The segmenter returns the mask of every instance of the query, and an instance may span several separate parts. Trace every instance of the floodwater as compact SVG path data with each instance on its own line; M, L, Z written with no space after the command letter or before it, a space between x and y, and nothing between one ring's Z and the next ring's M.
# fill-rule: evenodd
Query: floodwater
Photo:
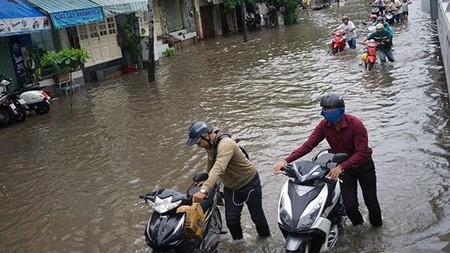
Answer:
M219 252L283 252L283 238L277 226L277 200L285 176L271 176L272 166L303 142L321 118L318 104L321 96L330 91L341 93L345 97L347 112L359 117L366 125L377 169L379 198L385 225L379 229L366 228L362 233L354 230L350 225L343 228L333 252L450 252L450 192L449 161L450 155L448 99L435 25L428 14L422 12L417 1L410 5L410 22L394 26L395 63L378 64L374 71L368 72L359 65L361 48L334 56L328 53L329 31L338 24L343 13L349 14L358 27L368 17L369 7L353 0L340 7L301 14L300 24L251 33L247 44L237 35L209 40L178 52L175 56L161 59L157 67L157 83L147 84L145 71L108 81L87 85L73 96L63 96L55 102L49 114L31 117L27 121L0 130L0 239L0 252L150 252L144 241L143 232L151 211L137 198L140 194L164 187L184 191L190 183L191 176L205 167L205 151L185 145L187 128L193 120L204 120L214 126L241 138L261 176L264 206L273 236L266 240L258 239L247 210L243 212L244 242L234 243L227 234L222 236ZM304 159L310 159L316 151L326 147L324 143ZM367 215L366 207L361 203L362 212ZM359 39L366 34L359 28Z

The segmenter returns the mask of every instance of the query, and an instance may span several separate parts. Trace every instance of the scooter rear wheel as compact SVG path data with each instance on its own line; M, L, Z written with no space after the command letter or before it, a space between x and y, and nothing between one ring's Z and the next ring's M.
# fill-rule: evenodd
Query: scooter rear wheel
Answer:
M36 104L36 105L34 109L34 110L36 113L36 114L40 115L48 113L50 109L50 105L45 101L43 101Z
M374 67L374 63L368 63L367 68L370 72Z

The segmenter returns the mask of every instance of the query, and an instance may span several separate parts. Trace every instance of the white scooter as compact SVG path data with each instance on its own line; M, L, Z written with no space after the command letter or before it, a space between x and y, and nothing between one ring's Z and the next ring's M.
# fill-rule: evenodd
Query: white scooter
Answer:
M282 169L282 173L290 178L284 185L281 190L278 208L278 221L279 227L286 241L285 246L286 252L298 253L315 252L325 252L333 248L338 238L338 229L342 223L342 217L346 215L341 195L340 185L336 181L327 179L326 176L330 169L336 166L347 158L347 154L332 154L327 150L323 150L311 161L300 161L288 164L285 168Z
M39 86L32 86L27 88L19 90L14 91L13 94L19 99L23 99L28 107L27 111L33 111L37 114L44 114L49 112L50 108L51 102L50 103L51 98L44 90L40 90ZM0 94L8 92L11 79L5 76L0 72Z

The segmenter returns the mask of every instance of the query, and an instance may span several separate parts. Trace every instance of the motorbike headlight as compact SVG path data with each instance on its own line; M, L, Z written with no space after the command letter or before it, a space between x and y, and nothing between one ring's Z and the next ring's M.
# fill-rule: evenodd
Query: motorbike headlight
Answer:
M304 216L301 218L300 219L297 225L297 228L302 229L306 228L310 228L316 219L320 211L323 204L322 198L314 205L310 212L309 212Z
M159 213L161 213L161 214L169 211L177 207L181 204L181 200L175 201L177 202L172 202L172 197L170 197L162 199L158 197L156 197L154 203L154 210Z
M292 226L292 221L293 223L292 217L287 210L281 207L280 209L279 216L280 219L282 223L288 225L288 226Z

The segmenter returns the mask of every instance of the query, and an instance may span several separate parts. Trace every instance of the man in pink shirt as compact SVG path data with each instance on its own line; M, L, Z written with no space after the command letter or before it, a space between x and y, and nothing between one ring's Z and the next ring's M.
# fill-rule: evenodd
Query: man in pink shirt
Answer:
M340 164L336 167L331 169L328 175L331 179L336 180L339 178L342 180L341 187L343 199L347 214L349 218L355 226L364 224L364 220L358 208L357 188L358 182L362 190L364 200L369 212L369 220L372 226L377 227L382 225L382 221L381 212L376 192L376 180L375 167L372 158L372 149L368 147L368 138L367 131L362 122L354 116L345 113L345 107L344 100L339 96L335 94L328 94L322 98L320 104L322 108L321 115L325 117L316 127L305 143L295 150L286 158L276 164L273 170L276 174L285 166L289 163L307 154L323 140L326 139L331 148L331 153L346 153L349 155L348 159Z

